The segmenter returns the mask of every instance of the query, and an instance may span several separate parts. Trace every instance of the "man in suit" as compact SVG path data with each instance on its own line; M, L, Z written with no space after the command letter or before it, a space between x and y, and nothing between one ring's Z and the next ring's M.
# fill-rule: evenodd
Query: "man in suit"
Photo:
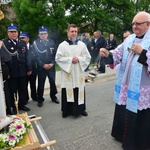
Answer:
M114 34L110 34L108 39L106 43L107 45L106 46L107 50L111 50L116 48L115 47L117 46L117 43L115 39L114 38Z
M20 32L20 34L19 38L24 41L25 41L27 46L28 52L30 54L31 60L32 70L32 74L28 76L27 77L27 86L28 88L28 83L30 83L30 89L31 95L30 93L32 100L37 101L38 101L36 89L36 85L37 69L37 64L36 60L38 59L37 54L33 47L32 46L29 42L30 40L29 33L24 31L22 32ZM29 99L29 92L27 92L27 99Z
M9 82L10 86L11 105L13 108L13 113L16 114L16 108L14 102L15 102L14 95L15 95L16 99L18 94L18 106L19 110L27 111L31 111L30 110L29 108L25 106L27 102L26 95L25 93L27 92L27 84L26 75L30 75L32 73L31 70L30 64L31 62L28 54L27 51L26 43L18 38L18 26L14 25L15 24L11 24L7 26L8 33L7 31L8 37L3 40L3 47L12 58L11 62L10 73L10 78Z
M81 41L84 42L87 47L88 50L91 55L91 45L90 34L89 33L85 33L85 38ZM88 67L84 70L86 71L91 70L89 68L89 64Z
M39 30L39 37L38 39L34 41L33 45L35 49L38 54L39 58L38 65L38 87L37 91L38 97L38 106L41 107L43 106L44 98L43 96L44 92L44 88L46 77L50 78L49 79L50 87L50 97L53 103L59 104L59 101L56 96L57 92L57 90L55 82L55 72L56 74L55 67L55 59L56 49L56 45L53 40L48 38L48 28L43 26L40 26L38 32Z
M94 32L94 39L92 40L93 50L92 49L93 53L93 59L94 57L93 61L95 62L99 55L99 52L100 48L105 48L106 46L106 42L103 36L102 35L100 30L96 30L98 31ZM96 69L100 70L99 71L99 73L105 73L105 60L106 59L102 58L100 60L100 67Z

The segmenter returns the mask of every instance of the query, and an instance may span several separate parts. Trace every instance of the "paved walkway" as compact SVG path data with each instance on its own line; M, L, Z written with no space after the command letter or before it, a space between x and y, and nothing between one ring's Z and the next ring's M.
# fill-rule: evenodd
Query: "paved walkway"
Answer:
M111 69L111 68L106 66L106 72L101 74L98 73L97 76L97 78L102 78L115 75L116 74L116 70L115 69ZM56 74L56 83L58 90L59 90L61 83L61 71L57 71ZM45 89L49 89L49 82L47 77L45 84ZM85 71L85 76L87 76L89 72L88 70L86 73Z
M106 66L106 72L101 74L98 73L97 76L97 78L105 78L110 76L114 76L116 73L116 69L111 69L111 68ZM56 74L56 84L58 92L60 92L61 88L61 71L57 71ZM50 94L49 93L49 82L47 77L46 79L45 86L44 95ZM88 76L89 71L87 71L86 73L85 71L85 76ZM28 85L28 90L30 91L30 85ZM93 82L89 83L87 84L93 84L91 83ZM30 92L28 93L30 94Z
M53 146L55 150L121 150L121 143L114 140L111 136L111 131L115 104L113 101L113 90L115 81L115 77L116 71L106 67L106 73L102 74L98 74L97 77L93 83L86 83L86 110L88 113L88 117L80 116L76 117L72 116L69 116L65 119L60 116L62 115L61 108L61 104L59 105L52 103L48 94L49 92L49 84L47 79L45 87L46 88L44 96L45 99L43 107L41 108L38 107L36 102L30 101L27 106L32 109L28 113L29 116L34 114L43 118L40 122L43 128L50 140L56 140L57 143ZM61 79L61 73L59 70L56 74L56 81L57 87L60 87ZM35 127L35 131L39 139L40 143L44 143L43 142L36 128ZM57 96L61 103L61 95L60 88L58 88L58 92ZM85 71L85 75L89 74ZM45 148L41 150L47 150Z

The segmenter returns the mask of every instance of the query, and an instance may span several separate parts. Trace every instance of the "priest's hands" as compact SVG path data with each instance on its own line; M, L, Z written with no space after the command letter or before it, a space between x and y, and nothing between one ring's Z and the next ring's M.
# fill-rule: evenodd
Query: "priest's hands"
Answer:
M79 61L78 57L73 57L72 62L74 64L78 63Z
M104 48L100 48L100 53L99 51L100 55L100 56L104 57L108 57L109 53L109 51L108 50Z
M129 49L132 51L137 54L142 54L140 53L144 50L143 49L139 44L133 44L131 48Z

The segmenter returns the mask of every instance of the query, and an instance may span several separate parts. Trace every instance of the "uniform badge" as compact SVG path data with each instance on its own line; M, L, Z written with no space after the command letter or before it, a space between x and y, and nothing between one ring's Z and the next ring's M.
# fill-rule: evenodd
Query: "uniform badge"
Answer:
M9 43L12 43L10 42L12 41L8 40Z
M22 48L22 53L25 53L26 51L25 47Z
M14 50L14 47L11 47L11 50Z
M50 48L50 53L52 54L54 50L54 48Z

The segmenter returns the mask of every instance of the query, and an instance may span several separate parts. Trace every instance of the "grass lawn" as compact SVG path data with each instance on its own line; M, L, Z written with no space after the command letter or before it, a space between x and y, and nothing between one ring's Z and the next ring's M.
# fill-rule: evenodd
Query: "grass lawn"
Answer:
M60 71L60 68L57 63L55 66L56 71Z

